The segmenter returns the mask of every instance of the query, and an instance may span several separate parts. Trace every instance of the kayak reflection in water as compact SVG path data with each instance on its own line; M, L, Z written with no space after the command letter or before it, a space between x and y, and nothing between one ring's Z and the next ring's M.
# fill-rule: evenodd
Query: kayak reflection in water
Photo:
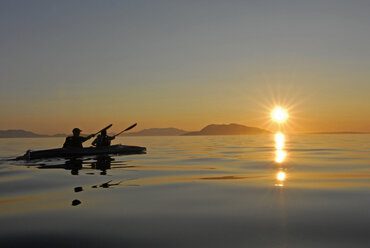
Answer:
M82 143L86 141L95 136L96 135L92 134L86 137L79 136L82 130L78 129L80 128L75 128L71 131L73 132L73 136L68 136L66 139L64 145L63 143L63 148L83 148Z
M55 164L43 163L37 166L38 169L61 169L70 170L72 175L79 175L79 171L82 170L99 170L101 175L105 175L107 174L107 170L110 170L112 161L115 159L107 155L102 155L104 156L98 156L94 158L89 158L85 159L79 158L71 158L67 159L64 163L60 164Z
M109 147L111 144L111 140L115 139L115 136L109 136L108 137L107 132L106 129L102 130L98 136L92 143L93 146L98 147Z
M102 172L99 174L103 175L105 175L107 174L106 171L110 169L111 169L111 162L115 160L114 159L107 155L103 155L101 156L97 156L96 158L96 162L91 163L91 168L94 169L99 170Z
M67 160L65 163L65 167L63 167L67 170L71 170L71 174L74 175L78 175L80 170L83 168L83 160L79 159L71 158L73 159Z

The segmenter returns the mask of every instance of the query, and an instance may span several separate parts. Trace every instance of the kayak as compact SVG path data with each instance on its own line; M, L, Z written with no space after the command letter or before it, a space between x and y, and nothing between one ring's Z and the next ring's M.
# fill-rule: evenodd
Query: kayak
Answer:
M15 158L18 160L24 160L41 159L45 158L64 157L77 157L93 155L117 154L141 154L146 152L146 148L137 146L117 145L112 146L95 148L97 147L75 148L60 148L44 150L33 151L29 150L22 156Z

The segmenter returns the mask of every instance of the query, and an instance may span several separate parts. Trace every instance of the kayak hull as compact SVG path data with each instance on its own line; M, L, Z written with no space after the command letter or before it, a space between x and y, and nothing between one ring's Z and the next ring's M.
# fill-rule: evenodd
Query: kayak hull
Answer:
M18 159L24 159L29 160L36 159L51 158L62 157L64 158L88 156L94 155L117 154L142 154L146 152L146 148L137 146L117 145L112 146L95 148L97 147L75 148L60 148L44 150L34 151L27 151L25 155L17 158Z

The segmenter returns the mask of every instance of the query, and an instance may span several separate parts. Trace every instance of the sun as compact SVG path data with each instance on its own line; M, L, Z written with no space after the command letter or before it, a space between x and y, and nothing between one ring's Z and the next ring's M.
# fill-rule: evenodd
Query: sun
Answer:
M286 110L280 107L275 107L273 111L271 113L271 118L275 121L279 123L283 123L288 117L288 114Z

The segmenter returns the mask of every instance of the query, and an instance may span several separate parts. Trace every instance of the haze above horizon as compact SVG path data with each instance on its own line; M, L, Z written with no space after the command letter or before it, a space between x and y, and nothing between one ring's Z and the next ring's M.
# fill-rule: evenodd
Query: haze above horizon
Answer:
M79 127L88 133L111 122L119 129L138 121L141 129L156 127L175 127L187 130L198 130L211 123L234 123L274 130L275 124L270 122L270 112L276 106L287 108L290 116L284 130L291 132L349 131L360 132L370 132L370 103L368 96L370 89L370 72L368 68L370 60L370 2L334 0L322 1L162 1L3 1L0 10L0 64L0 114L1 118L0 129L23 129L45 134L69 133L72 128Z

